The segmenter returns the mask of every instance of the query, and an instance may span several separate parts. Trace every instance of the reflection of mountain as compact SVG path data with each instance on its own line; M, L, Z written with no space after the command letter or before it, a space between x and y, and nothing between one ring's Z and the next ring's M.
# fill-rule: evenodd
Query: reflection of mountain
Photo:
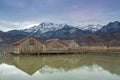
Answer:
M58 68L60 69L54 68L46 65L40 69L39 72L42 74L50 74L60 72L65 72L65 69L63 68Z
M61 68L64 71L68 71L72 69L75 69L81 66L81 67L84 66L89 66L98 65L102 67L103 69L107 70L112 73L119 74L120 76L120 67L119 69L120 63L120 59L119 57L105 56L95 56L91 55L93 56L89 55L62 55L58 56L24 56L14 57L14 61L13 62L16 67L27 73L31 75L35 73L35 72L39 70L41 73L41 69L46 69L50 70L48 68L52 69L51 70L51 71L56 70L56 71L60 71Z

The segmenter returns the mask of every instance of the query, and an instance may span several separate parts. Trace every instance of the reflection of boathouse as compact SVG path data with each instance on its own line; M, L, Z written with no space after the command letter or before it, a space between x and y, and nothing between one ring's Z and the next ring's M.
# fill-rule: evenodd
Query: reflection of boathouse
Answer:
M50 68L59 70L62 69L65 71L68 71L74 69L76 69L80 67L86 66L91 69L93 67L91 66L97 65L101 67L105 70L111 72L112 74L116 74L120 75L120 70L119 68L120 64L119 60L120 62L120 57L119 59L118 57L116 62L116 57L112 57L114 58L112 60L111 57L107 56L109 57L100 56L80 55L64 55L66 56L61 55L59 56L22 56L14 57L13 65L14 65L21 70L29 74L29 75L33 75L34 73L38 71L42 71L42 69L46 66L50 66L46 68L52 67Z
M57 57L55 58L48 56L17 56L19 57L14 57L14 59L13 64L19 69L25 72L30 75L32 75L37 71L38 71L46 66L48 66L54 69L58 69L62 68L66 71L70 69L79 67L78 62L79 64L79 59L75 58L71 58L66 56L66 57L59 56L55 56Z

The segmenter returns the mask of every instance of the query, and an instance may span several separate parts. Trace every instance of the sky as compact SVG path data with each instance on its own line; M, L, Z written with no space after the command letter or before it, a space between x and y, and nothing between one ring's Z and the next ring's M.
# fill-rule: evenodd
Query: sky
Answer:
M85 26L91 24L99 24L104 25L110 22L119 21L120 21L120 0L0 0L0 30L5 31L11 30L14 29L23 29L31 27L34 25L37 25L41 23L42 22L47 22L60 23L65 23L70 25L81 26Z

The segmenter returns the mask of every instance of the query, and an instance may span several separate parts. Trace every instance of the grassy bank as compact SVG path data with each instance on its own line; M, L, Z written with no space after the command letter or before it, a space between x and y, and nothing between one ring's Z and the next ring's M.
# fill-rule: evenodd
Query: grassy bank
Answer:
M100 46L81 46L78 50L77 48L78 51L83 52L91 52L96 53L94 52L99 53L120 53L120 46L118 47L114 47Z
M113 51L111 50L116 51L120 51L120 46L118 47L114 47L110 46L112 47L102 46L82 46L78 49L81 50L108 50L106 51L110 50Z

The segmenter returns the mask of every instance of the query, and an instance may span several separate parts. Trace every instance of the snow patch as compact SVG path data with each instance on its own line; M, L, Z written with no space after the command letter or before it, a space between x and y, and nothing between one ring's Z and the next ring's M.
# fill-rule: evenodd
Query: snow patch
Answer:
M91 24L86 26L80 27L78 26L79 29L92 31L93 32L97 31L103 27L102 25L96 24L98 25Z
M44 33L50 31L55 31L60 29L64 27L65 24L57 24L44 22L38 25L39 26L34 26L28 29L25 29L22 31L30 33L34 33L39 31L40 33Z

